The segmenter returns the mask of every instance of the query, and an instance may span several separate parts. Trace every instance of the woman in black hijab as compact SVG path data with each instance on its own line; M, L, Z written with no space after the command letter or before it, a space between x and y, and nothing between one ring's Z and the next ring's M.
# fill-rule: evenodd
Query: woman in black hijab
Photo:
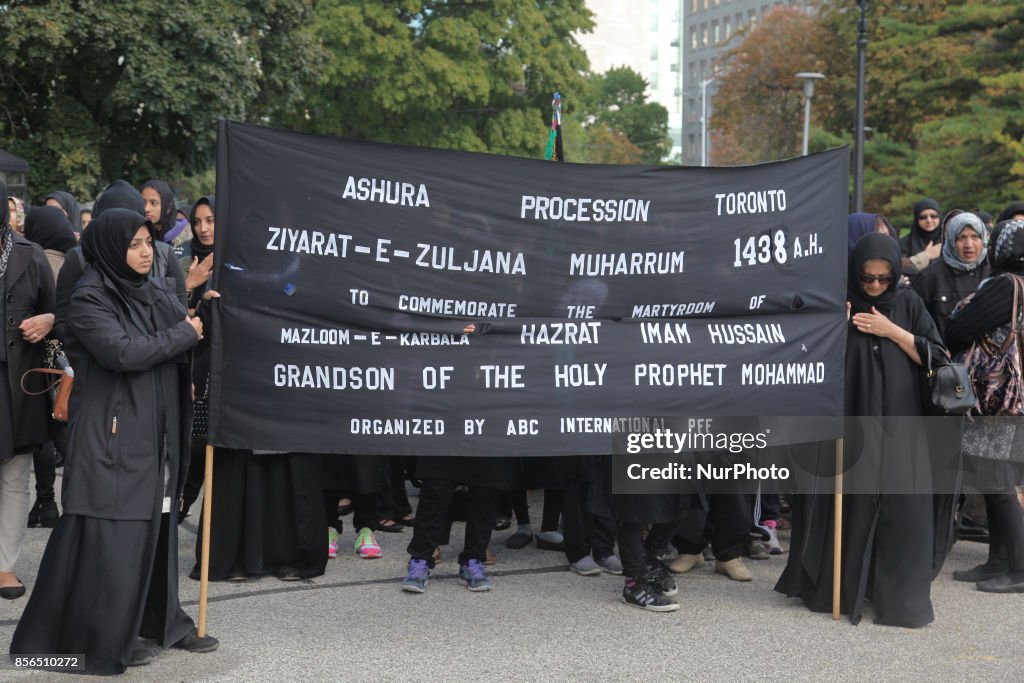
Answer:
M1000 347L1009 335L1014 299L1014 278L1024 277L1024 219L997 222L987 248L994 275L983 282L970 302L956 309L950 317L947 335L952 352L960 352L978 340L987 339L990 346ZM954 572L954 580L975 581L979 590L998 593L1024 593L1024 519L1013 484L1019 482L1019 471L982 461L975 463L985 472L984 479L1007 479L1004 487L994 483L985 487L998 492L984 495L989 522L990 536L989 556L986 562L971 569ZM1006 439L991 438L996 430L983 423L975 429L965 429L965 442L987 432L986 447L991 450L996 443L1019 451L1022 439L1020 426ZM1018 317L1017 334L1024 334L1024 326Z
M909 259L911 265L906 270L905 274L912 279L940 256L943 240L941 225L941 209L939 203L933 199L925 198L917 203L914 208L914 220L910 233L900 239L900 248L903 255Z
M45 205L57 207L63 211L72 227L73 231L77 233L81 231L81 216L82 208L74 196L67 192L63 191L55 191L47 195L44 201Z
M859 239L850 260L848 291L849 328L847 338L845 384L845 409L847 416L870 416L882 419L852 421L855 430L847 429L846 450L849 469L844 481L848 495L844 496L841 608L854 624L859 623L866 598L873 601L875 623L911 627L924 626L934 620L929 587L945 549L937 539L935 504L931 495L911 495L907 492L931 489L931 472L928 467L928 441L921 424L889 417L923 415L919 394L919 365L930 349L932 354L945 354L938 333L920 298L901 281L899 246L890 236L874 232ZM826 612L831 610L833 496L803 496L794 507L794 527L789 562L775 590L802 598L812 611Z
M139 190L145 203L145 215L153 224L156 230L156 239L170 245L174 251L175 258L181 258L184 254L183 245L187 244L192 238L192 231L186 228L175 232L177 211L175 205L173 189L164 181L154 179L145 182Z
M61 209L50 205L31 208L26 218L24 234L27 239L41 246L52 270L52 275L55 286L65 259L65 253L78 245L71 226ZM36 487L36 497L28 516L28 527L52 527L59 516L54 487L57 455L54 442L62 453L66 448L66 434L63 425L54 425L53 440L33 449L33 463Z
M26 238L42 247L53 270L54 283L64 262L64 253L78 245L71 223L60 209L52 206L41 206L30 209L26 217L24 233Z
M180 466L187 451L191 405L189 352L202 336L202 323L190 318L162 279L148 277L154 262L152 226L144 217L126 209L110 209L94 220L81 243L89 266L72 293L66 344L76 351L76 381L70 404L69 443L63 486L64 513L48 541L37 579L46 590L34 591L11 641L11 655L84 654L87 673L121 674L128 665L148 662L157 654L151 649L134 647L137 636L152 638L162 647L174 646L194 651L210 651L218 645L214 638L198 638L192 620L182 611L178 600L176 513L184 473Z

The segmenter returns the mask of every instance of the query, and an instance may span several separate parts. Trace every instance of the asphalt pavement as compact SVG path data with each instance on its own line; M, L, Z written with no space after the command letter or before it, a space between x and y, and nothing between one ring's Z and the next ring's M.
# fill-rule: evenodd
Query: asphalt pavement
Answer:
M952 680L1021 681L1024 677L1024 595L989 595L952 580L951 572L985 560L985 545L958 542L931 590L937 621L921 630L874 626L869 604L861 625L809 612L798 600L786 598L772 590L787 555L763 561L745 560L755 576L751 583L736 583L714 573L712 561L679 578L681 610L671 613L649 613L621 603L622 578L615 576L580 577L569 571L563 554L533 547L510 551L502 543L515 529L495 533L491 544L499 562L488 568L495 589L473 594L458 583L456 559L463 526L458 524L424 595L403 593L397 585L405 573L410 532L377 535L385 553L381 559L363 560L353 554L354 530L344 529L340 557L329 562L324 577L288 583L269 577L242 583L211 583L208 632L222 641L219 650L204 655L168 649L151 665L130 669L123 681L401 681L510 680L517 681L786 680ZM183 522L179 550L181 597L185 610L197 619L199 583L186 578L194 560L195 514ZM46 590L35 584L36 570L50 530L30 529L18 572L31 590ZM6 649L27 598L0 603L0 645ZM69 681L72 675L0 667L0 680ZM530 502L539 519L540 501L535 496Z

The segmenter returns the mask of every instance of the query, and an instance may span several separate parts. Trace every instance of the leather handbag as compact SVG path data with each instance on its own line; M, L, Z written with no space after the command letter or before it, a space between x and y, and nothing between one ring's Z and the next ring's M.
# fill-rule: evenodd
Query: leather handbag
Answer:
M1024 280L1019 276L1010 274L1014 288L1013 303L1006 337L1000 342L988 335L974 342L966 353L964 364L969 368L978 400L978 408L975 414L990 416L1024 416L1024 326Z
M30 369L23 374L21 380L21 388L26 395L35 396L45 393L50 393L52 408L52 416L54 420L67 423L69 417L68 406L74 380L74 372L59 342L49 339L45 362L51 367ZM25 387L26 378L33 373L57 376L44 389L37 391L31 391Z
M931 345L926 343L927 355L925 378L923 385L923 406L928 415L945 416L962 416L975 409L978 404L970 374L966 366L943 357L933 359Z

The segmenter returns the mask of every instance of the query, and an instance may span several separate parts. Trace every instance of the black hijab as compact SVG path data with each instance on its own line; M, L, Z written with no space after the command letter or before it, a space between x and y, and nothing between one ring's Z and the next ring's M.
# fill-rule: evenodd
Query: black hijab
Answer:
M191 242L191 255L198 258L200 262L214 251L214 245L206 246L200 242L196 228L196 211L199 206L204 204L210 207L210 210L215 213L215 196L204 196L197 200L190 210L189 217L189 223L192 227L193 236Z
M871 233L862 237L857 243L851 255L848 273L848 287L847 298L851 303L852 313L870 312L873 305L884 314L895 301L909 290L902 282L901 255L899 244L887 234L879 233ZM866 262L871 260L884 260L890 263L894 279L883 293L875 297L868 296L863 289L859 277Z
M849 214L848 219L848 253L852 253L858 241L865 235L875 232L876 215L862 212Z
M26 238L46 249L51 249L64 253L76 246L77 242L70 222L61 210L52 206L38 206L30 209L26 216L24 234Z
M1010 204L1000 213L996 221L998 223L1012 219L1014 215L1020 214L1024 214L1024 201L1018 201Z
M47 195L43 201L53 198L62 207L73 230L81 230L81 207L77 201L70 193L63 191L54 191Z
M944 240L941 225L942 212L939 203L935 200L928 197L918 202L914 208L913 224L909 235L910 255L918 254L933 243L940 243ZM928 209L936 211L940 217L940 222L936 229L929 233L920 228L919 221L921 214Z
M174 193L171 187L164 181L153 179L143 184L139 191L146 188L151 188L155 190L159 193L161 200L161 215L159 229L155 225L154 239L163 239L163 234L174 228L176 221L175 217L176 213L176 209L174 201Z
M128 209L142 215L145 215L145 205L140 192L124 180L116 180L105 188L95 202L93 208L93 219L97 218L103 211L114 208Z

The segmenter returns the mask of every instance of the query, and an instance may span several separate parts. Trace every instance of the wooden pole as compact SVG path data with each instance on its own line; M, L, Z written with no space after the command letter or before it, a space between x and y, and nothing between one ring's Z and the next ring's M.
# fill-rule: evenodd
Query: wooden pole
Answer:
M842 557L842 522L843 500L843 475L844 441L842 437L836 440L836 467L834 505L833 591L833 602L832 616L834 620L838 620L840 616L841 561Z
M197 634L200 639L206 636L207 600L208 596L211 519L212 515L212 494L214 447L208 444L206 450L203 508L202 539L200 575L199 620Z

